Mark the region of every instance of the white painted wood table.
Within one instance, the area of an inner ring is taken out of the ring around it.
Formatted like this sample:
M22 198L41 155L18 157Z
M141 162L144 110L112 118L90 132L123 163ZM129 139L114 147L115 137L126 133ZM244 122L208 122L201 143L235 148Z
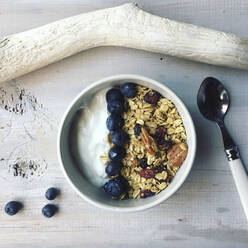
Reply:
M196 94L201 81L207 76L214 76L221 80L230 92L232 106L226 119L227 125L233 137L239 146L245 163L248 164L248 72L223 68L185 61L167 56L129 49L107 47L89 50L0 86L0 241L0 247L90 247L143 247L213 247L224 248L248 247L248 233L247 224L223 150L221 137L215 125L203 119L196 106ZM160 206L144 212L125 214L106 212L96 208L79 198L69 186L59 168L56 152L56 136L59 121L69 102L86 86L103 77L121 73L137 73L161 81L177 93L185 102L193 116L197 130L199 144L195 163L192 171L180 190ZM244 0L168 0L150 1L137 1L144 9L157 15L233 33L248 37L248 1ZM65 17L101 8L118 5L127 1L123 0L102 1L98 0L70 0L43 1L27 0L0 0L0 36L23 31ZM59 205L60 211L54 218L46 219L41 215L41 207L48 202L44 197L44 192L50 186L61 187L62 194L55 202ZM23 200L25 207L21 213L12 217L6 215L3 210L5 203L14 199ZM27 171L24 167L21 172L15 167L25 165L31 166Z

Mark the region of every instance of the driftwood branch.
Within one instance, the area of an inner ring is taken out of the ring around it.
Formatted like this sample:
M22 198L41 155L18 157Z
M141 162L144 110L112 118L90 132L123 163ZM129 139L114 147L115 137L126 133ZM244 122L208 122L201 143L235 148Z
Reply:
M174 21L156 16L146 12L139 8L132 3L112 8L100 10L60 20L47 25L0 39L0 82L6 81L40 68L87 49L102 46L120 46L134 48L153 52L166 54L205 63L242 69L248 69L248 39L239 37L235 35Z

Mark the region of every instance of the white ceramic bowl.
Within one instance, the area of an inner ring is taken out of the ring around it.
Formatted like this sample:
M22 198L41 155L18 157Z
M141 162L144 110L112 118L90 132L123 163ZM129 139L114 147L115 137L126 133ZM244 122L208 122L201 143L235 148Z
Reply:
M67 109L62 119L58 134L58 141L57 145L59 161L63 172L66 178L72 187L81 197L94 205L103 209L122 212L129 212L143 210L153 207L164 201L177 191L183 183L188 175L192 167L196 150L196 135L194 125L189 112L181 100L171 90L161 83L151 79L137 75L125 74L105 78L98 81L86 88L74 99ZM100 90L121 84L125 82L132 82L149 87L159 92L174 103L178 110L181 116L186 130L188 147L188 152L187 157L174 178L167 188L157 195L143 199L135 200L114 200L112 199L102 192L102 190L96 187L88 181L78 167L76 162L76 158L71 155L69 142L71 125L76 113L81 106L83 101L86 97L90 97Z

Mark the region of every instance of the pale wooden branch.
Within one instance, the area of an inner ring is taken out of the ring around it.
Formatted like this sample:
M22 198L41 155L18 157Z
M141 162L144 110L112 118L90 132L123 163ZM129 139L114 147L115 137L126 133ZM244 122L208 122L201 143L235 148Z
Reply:
M102 46L120 46L134 48L153 52L166 54L195 61L216 65L242 69L248 69L248 39L239 37L233 34L230 34L179 22L155 16L142 10L136 4L132 3L112 8L104 9L60 20L47 25L0 39L0 82L12 79L40 68L87 49Z

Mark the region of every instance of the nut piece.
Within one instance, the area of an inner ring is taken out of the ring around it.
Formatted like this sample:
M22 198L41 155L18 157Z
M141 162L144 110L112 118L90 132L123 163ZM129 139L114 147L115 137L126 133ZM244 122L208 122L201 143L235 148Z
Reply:
M138 162L136 158L135 158L129 153L128 152L123 160L123 164L127 166L137 167L138 166Z
M169 165L173 166L178 167L182 164L185 159L187 155L188 149L186 144L184 143L179 143L174 145L173 145L168 152L167 156Z
M152 154L150 155L155 155L156 150L157 152L157 148L156 144L153 139L149 134L145 127L142 127L141 130L141 140L144 146L148 153Z

